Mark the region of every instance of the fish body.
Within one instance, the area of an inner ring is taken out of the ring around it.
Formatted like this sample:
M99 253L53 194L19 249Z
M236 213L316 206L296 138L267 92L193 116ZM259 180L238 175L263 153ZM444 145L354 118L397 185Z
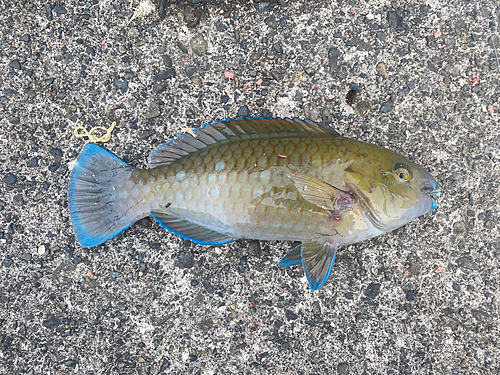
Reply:
M113 154L92 143L84 147L72 172L68 193L70 212L77 239L83 247L96 246L117 235L138 220L149 215L170 231L200 244L221 244L238 239L302 241L279 262L283 265L303 264L311 289L317 289L324 285L330 274L335 258L337 247L361 241L395 229L434 208L435 202L430 195L439 191L436 181L425 169L388 149L343 137L327 125L299 119L238 119L210 124L162 145L150 155L147 170L133 168Z

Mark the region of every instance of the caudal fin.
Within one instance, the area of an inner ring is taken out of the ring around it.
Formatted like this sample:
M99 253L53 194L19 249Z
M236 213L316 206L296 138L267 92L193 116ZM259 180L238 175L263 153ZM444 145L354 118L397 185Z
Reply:
M129 208L133 203L127 193L127 182L134 168L129 165L112 153L95 144L87 144L82 150L72 171L68 191L68 197L70 214L76 236L82 247L91 247L99 245L116 236L133 224L138 219L137 215L131 215Z

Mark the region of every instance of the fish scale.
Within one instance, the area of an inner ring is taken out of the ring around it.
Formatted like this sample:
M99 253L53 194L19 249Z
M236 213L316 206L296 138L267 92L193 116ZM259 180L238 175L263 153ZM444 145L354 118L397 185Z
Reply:
M285 255L280 264L288 266L302 263L311 289L319 289L330 275L338 246L354 243L394 229L429 211L436 204L430 195L439 191L436 182L425 169L390 150L342 137L327 125L299 119L237 119L207 125L161 146L150 155L147 170L135 169L111 153L95 145L84 146L71 176L68 198L75 232L82 246L95 246L117 235L140 218L151 215L167 230L200 244L222 244L239 238L298 241L303 243Z

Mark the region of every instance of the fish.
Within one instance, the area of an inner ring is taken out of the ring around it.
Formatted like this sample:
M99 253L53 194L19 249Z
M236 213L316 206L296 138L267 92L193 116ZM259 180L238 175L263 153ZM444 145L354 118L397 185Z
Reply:
M421 166L386 148L343 137L331 127L323 123L295 118L239 118L219 121L193 129L158 147L148 156L148 169L135 168L104 148L92 143L84 145L71 172L68 190L69 211L76 238L82 247L97 246L120 234L138 220L151 215L163 228L197 244L218 245L241 239L292 241L300 243L284 255L279 264L283 266L302 265L311 290L317 290L325 284L331 273L339 247L363 241L398 228L437 207L434 197L442 192L433 176Z

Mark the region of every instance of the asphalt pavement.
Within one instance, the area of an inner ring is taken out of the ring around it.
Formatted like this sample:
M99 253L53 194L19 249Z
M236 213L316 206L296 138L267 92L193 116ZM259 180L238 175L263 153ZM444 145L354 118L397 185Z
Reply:
M167 3L162 21L157 10L131 20L138 5L121 0L43 1L2 0L0 10L0 374L458 374L500 374L499 302L500 230L500 36L500 7L496 1L259 1ZM83 248L76 242L68 212L67 189L71 168L83 145L115 125L103 146L136 167L146 167L146 157L158 146L186 130L217 120L250 116L307 118L330 124L344 136L387 147L428 168L443 189L436 209L399 229L367 241L341 248L329 282L320 290L311 292L301 267L283 268L276 263L293 245L287 242L241 241L219 246L199 246L167 232L147 217L101 247Z

